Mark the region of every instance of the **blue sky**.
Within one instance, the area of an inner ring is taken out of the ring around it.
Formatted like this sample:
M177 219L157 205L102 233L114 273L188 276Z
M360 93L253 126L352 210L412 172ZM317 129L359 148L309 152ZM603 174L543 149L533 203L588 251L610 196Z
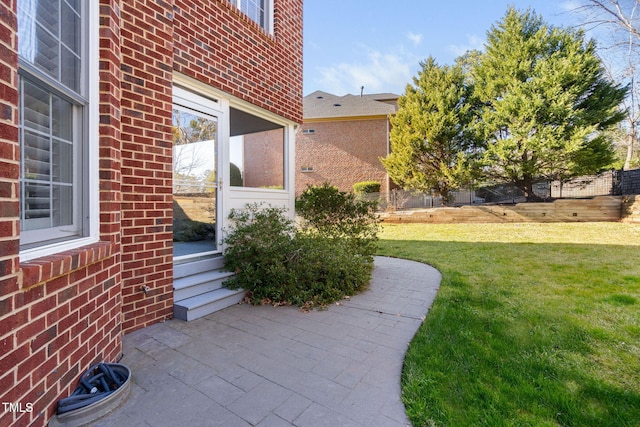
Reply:
M568 27L576 24L576 0L503 1L499 0L372 0L368 1L350 0L304 0L304 96L318 89L338 95L349 93L359 94L362 85L365 93L393 92L401 95L419 70L419 62L432 55L440 65L453 63L454 59L469 49L481 49L491 26L504 16L510 4L523 11L530 7L551 24Z

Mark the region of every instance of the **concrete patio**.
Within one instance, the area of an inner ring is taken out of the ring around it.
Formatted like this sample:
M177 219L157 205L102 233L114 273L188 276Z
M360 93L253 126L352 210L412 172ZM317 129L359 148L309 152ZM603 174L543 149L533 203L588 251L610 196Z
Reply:
M192 322L172 320L124 336L123 364L132 369L133 384L131 395L124 405L93 425L100 426L402 426L409 425L400 396L400 374L407 346L422 322L435 296L440 283L440 274L430 266L400 259L376 257L374 274L370 289L323 311L303 312L294 307L236 305Z

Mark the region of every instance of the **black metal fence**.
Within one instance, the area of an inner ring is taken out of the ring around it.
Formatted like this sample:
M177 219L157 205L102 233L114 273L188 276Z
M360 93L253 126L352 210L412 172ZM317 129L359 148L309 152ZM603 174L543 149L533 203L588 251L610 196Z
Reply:
M359 196L365 199L377 201L379 210L383 211L390 210L402 210L428 208L443 207L442 198L421 192L397 189L387 193L371 193ZM453 192L455 205L459 206L485 203L485 200L477 196L477 192L472 190Z
M601 174L581 177L564 182L556 181L535 183L534 188L534 193L543 200L551 200L565 198L590 198L595 196L640 194L640 169L626 170L608 171ZM458 206L480 204L519 203L527 201L521 190L509 184L486 186L473 190L466 190L454 192L454 205ZM399 210L440 207L444 206L440 197L433 196L427 193L397 189L387 193L373 193L362 196L369 200L376 200L380 210Z
M595 175L576 178L562 183L558 181L553 181L551 189L551 198L575 198L592 197L602 195L625 195L640 194L640 169L634 169L632 170L618 170L610 171Z
M621 171L620 184L620 194L625 195L636 195L640 194L640 168L638 169Z

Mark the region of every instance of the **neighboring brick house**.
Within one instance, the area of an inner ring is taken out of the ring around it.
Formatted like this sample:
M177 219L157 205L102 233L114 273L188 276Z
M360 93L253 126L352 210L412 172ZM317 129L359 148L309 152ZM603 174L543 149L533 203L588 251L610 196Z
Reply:
M317 185L328 182L344 191L352 191L353 183L372 180L381 182L381 192L388 192L393 185L379 159L388 155L390 126L388 117L396 112L398 95L386 93L378 94L337 96L319 90L304 97L304 124L298 131L296 146L296 194L300 194L308 185Z
M54 413L56 402L74 389L81 374L98 361L116 362L122 354L122 334L173 317L176 268L197 259L221 257L221 228L230 209L260 199L292 208L294 199L294 162L295 126L302 122L302 0L51 0L47 1L7 0L0 5L0 402L11 404L0 409L0 426L46 425ZM251 150L242 150L243 137L276 130L281 174L262 183L259 177L250 186L230 182L231 162L251 169ZM175 194L187 187L200 188L183 192L199 202L205 201L212 221L208 240L198 241L178 257L173 227L178 214L188 217Z

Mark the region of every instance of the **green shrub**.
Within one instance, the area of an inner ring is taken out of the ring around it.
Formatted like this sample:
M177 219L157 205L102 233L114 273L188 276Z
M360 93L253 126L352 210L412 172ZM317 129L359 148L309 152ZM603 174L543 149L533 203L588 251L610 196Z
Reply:
M230 163L230 185L233 186L243 186L243 180L242 173L239 167L233 163Z
M376 201L358 200L354 194L343 192L327 183L319 186L308 186L296 201L296 211L301 219L301 225L303 232L310 234L317 234L323 237L335 240L346 240L348 245L358 254L369 257L375 253L377 238L377 234L379 230L379 220L375 213Z
M224 284L230 288L242 288L250 292L251 303L292 304L307 307L321 307L365 289L369 284L373 267L373 257L354 253L348 239L333 239L295 229L292 221L286 216L284 208L266 207L252 203L242 210L233 209L229 215L235 224L226 237L226 269L237 273Z
M379 193L381 188L381 183L376 181L361 181L363 182L358 182L353 185L353 189L355 193L360 194Z

